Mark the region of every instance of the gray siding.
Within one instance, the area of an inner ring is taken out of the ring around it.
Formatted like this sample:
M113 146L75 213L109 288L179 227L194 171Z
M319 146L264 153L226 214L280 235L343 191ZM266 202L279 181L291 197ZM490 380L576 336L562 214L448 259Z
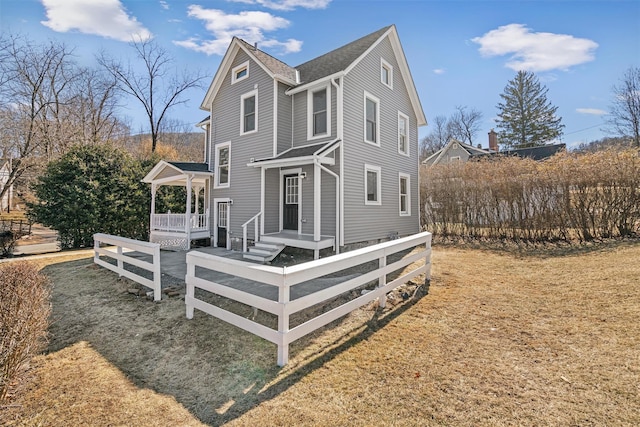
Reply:
M344 179L344 212L345 244L387 238L392 233L408 235L419 231L418 185L418 146L417 121L411 103L389 40L385 39L344 78L344 144L345 156ZM364 142L364 91L380 99L380 147ZM365 205L364 168L365 163L381 167L381 206ZM399 172L410 174L411 216L405 217L399 215ZM409 146L410 158L398 153L397 142L398 110L409 117ZM380 60L381 56L393 66L393 90L380 82Z
M289 87L282 83L278 83L278 124L277 135L278 154L292 147L292 97L285 94L285 92Z
M267 169L265 176L265 210L264 214L265 224L265 233L277 232L280 231L279 224L280 202L280 174L279 169Z
M211 115L214 145L230 141L230 188L213 188L211 198L231 198L234 202L230 209L230 232L232 238L242 238L242 224L260 211L260 170L247 166L251 158L263 158L273 156L273 80L257 63L250 61L248 78L232 85L229 72L213 102ZM240 135L241 96L255 89L257 84L257 132L245 135ZM232 63L232 68L250 59L241 50ZM215 151L211 154L215 156Z

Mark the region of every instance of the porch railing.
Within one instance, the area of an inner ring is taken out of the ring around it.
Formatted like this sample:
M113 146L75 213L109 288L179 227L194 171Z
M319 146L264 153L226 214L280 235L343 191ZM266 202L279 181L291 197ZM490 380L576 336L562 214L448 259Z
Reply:
M252 222L254 222L254 242L258 242L260 239L259 228L259 224L261 220L262 215L262 211L259 212L250 219L243 224L242 223L243 237L243 252L247 252L247 239L248 235L247 230L248 225Z
M151 229L159 231L182 232L186 230L186 219L187 215L184 213L179 214L171 213L164 214L153 214L151 217ZM204 213L190 215L189 227L191 231L204 231L209 230L209 214L208 210Z

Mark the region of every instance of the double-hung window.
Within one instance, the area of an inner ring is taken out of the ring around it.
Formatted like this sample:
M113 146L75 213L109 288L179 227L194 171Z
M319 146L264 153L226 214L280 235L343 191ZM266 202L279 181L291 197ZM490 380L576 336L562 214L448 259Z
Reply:
M230 183L230 142L220 144L216 145L215 172L215 188L222 188L229 187Z
M398 111L398 153L409 156L409 118L404 114Z
M257 90L255 90L241 96L241 130L240 134L245 134L257 131L257 116L258 112L257 95Z
M399 216L411 216L410 188L410 176L403 173L399 173Z
M365 164L364 170L365 192L365 205L381 205L381 167L375 166Z
M380 107L380 100L369 93L365 92L364 97L364 141L376 145L380 145L379 137Z
M312 89L307 92L307 99L308 121L307 126L308 132L308 140L330 135L331 124L330 120L331 114L330 103L331 95L330 88L328 85L314 90Z

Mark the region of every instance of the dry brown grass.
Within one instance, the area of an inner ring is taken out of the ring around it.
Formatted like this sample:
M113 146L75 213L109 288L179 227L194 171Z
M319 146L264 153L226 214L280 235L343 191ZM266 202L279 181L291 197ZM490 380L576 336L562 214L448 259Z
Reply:
M433 256L433 278L429 294L387 310L365 307L326 329L294 343L290 365L278 371L274 366L276 347L197 311L193 321L184 320L184 302L176 299L157 304L139 301L113 290L126 287L111 274L80 260L46 268L54 283L54 304L73 311L57 318L52 345L62 348L38 360L33 388L12 412L12 425L182 425L197 421L184 412L185 406L197 419L212 425L504 425L640 425L640 243L620 242L559 256L533 255L436 246ZM139 412L148 415L131 420Z

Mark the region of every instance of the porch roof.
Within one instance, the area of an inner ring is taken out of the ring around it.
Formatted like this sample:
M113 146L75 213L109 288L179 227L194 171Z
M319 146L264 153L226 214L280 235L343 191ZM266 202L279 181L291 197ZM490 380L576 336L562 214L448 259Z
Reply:
M341 140L337 139L329 142L325 142L291 148L273 157L255 160L247 165L257 167L278 167L295 165L312 164L317 158L322 163L334 164L335 160L326 156L334 151L339 145Z
M206 179L213 176L213 172L209 171L208 164L204 163L186 162L169 162L162 160L143 178L143 182L148 183L166 185L186 185L188 176L191 176L192 184L205 184Z

